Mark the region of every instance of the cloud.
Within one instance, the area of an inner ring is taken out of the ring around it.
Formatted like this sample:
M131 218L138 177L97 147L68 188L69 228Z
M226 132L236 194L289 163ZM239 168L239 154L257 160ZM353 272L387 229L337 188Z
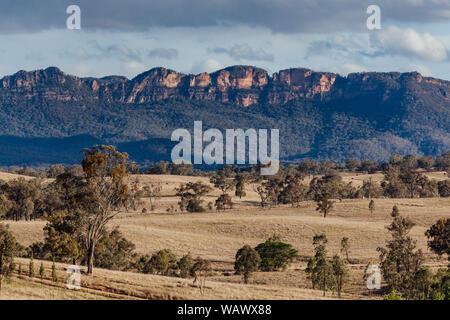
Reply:
M158 58L167 59L169 60L178 58L178 50L171 48L168 49L164 48L155 48L157 49L150 50L148 54L148 57L154 58Z
M332 70L332 71L341 75L347 75L350 73L365 72L366 70L365 68L359 65L348 63L350 64L344 64L340 65Z
M137 75L147 70L148 69L145 65L140 62L136 61L131 61L124 63L122 66L122 70L123 70L125 74L136 75Z
M192 73L197 74L204 72L212 73L213 72L224 68L224 65L223 65L218 61L214 59L209 59L202 61L199 63L194 64L191 70Z
M232 46L232 47L228 49L220 47L217 47L212 49L208 49L209 53L221 54L225 54L229 56L229 57L238 61L242 60L257 61L274 61L273 55L268 53L261 48L257 49L253 49L253 48L246 44L237 44Z
M354 31L365 31L367 15L366 9L374 0L348 0L344 1L328 0L285 0L281 1L265 0L157 0L153 1L143 0L79 0L75 3L81 7L82 29L91 30L128 31L141 31L153 27L195 27L224 26L232 24L262 27L280 33ZM65 29L67 16L66 11L67 6L73 4L73 0L22 1L13 0L1 0L0 5L0 32L8 33L21 32L34 32L54 28ZM447 22L450 16L450 0L409 0L383 1L379 0L382 11L382 19L397 22Z
M111 58L118 59L123 62L127 62L132 61L142 62L142 53L138 50L134 50L123 44L110 44L105 46L101 45L96 41L90 41L86 47L78 47L71 51L66 49L62 50L60 53L60 57L66 56L70 56L78 59L87 60L103 60L107 58Z
M132 60L140 62L142 62L141 58L140 53L135 50L131 49L125 45L121 44L112 44L105 47L103 47L99 45L97 45L97 49L99 50L101 56L104 57L116 57L122 60L123 61L128 61Z
M405 29L401 29L395 26L391 26L373 34L371 38L372 45L379 50L375 55L381 56L384 55L400 55L408 57L412 57L425 60L438 62L447 60L448 55L447 50L443 43L428 33L420 34L414 30L409 28Z
M410 69L418 72L424 76L427 77L432 77L433 75L432 71L430 69L423 65L412 65Z

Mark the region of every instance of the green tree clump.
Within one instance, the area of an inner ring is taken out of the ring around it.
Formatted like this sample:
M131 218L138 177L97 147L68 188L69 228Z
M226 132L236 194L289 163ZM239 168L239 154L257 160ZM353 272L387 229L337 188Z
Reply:
M326 245L328 241L325 234L313 236L313 244L315 248L315 253L314 257L309 260L307 265L306 272L308 276L312 283L312 288L317 288L323 291L323 295L326 296L326 291L334 289L336 280L334 272L333 265L328 258L327 255Z
M258 253L261 259L260 268L263 271L275 271L284 270L292 263L294 259L298 257L298 252L290 244L282 242L278 236L272 236L263 243L259 244L255 249Z
M32 253L29 264L29 277L34 277L35 273L34 266L34 258Z
M14 258L16 254L17 244L16 240L14 236L7 225L0 224L0 296L2 289L2 283L4 279L8 279L11 275L14 268Z
M177 262L177 268L179 271L179 276L182 278L189 278L187 277L191 276L191 270L194 264L194 262L191 255L189 253L185 255Z
M45 269L43 263L44 262L41 262L40 268L39 270L39 274L42 281L45 275Z
M52 281L56 283L58 282L58 276L57 278L56 267L55 262L53 259L52 268Z
M245 246L238 250L235 257L235 263L234 268L237 274L243 274L244 283L247 284L251 274L259 269L261 261L261 259L257 251L248 245Z

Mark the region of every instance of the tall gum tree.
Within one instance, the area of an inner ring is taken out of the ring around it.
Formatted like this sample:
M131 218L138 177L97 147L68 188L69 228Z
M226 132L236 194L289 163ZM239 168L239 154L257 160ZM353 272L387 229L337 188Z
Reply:
M90 208L92 209L85 212L87 220L87 226L85 230L85 244L86 248L87 274L93 274L94 257L95 247L105 231L106 226L120 211L126 203L129 190L126 183L128 154L116 151L115 147L101 145L83 150L84 158L82 161L82 166L91 194L89 198L91 203Z

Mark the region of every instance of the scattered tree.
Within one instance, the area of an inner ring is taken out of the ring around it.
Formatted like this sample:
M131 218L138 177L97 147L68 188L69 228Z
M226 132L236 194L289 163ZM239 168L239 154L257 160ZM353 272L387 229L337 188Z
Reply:
M341 297L341 293L344 286L348 280L349 276L349 270L346 263L342 258L337 255L335 255L332 261L332 266L336 283L336 289L339 297ZM348 262L348 257L347 260Z
M327 290L334 288L336 280L332 263L330 261L327 257L326 245L328 241L327 240L326 235L323 234L314 236L313 240L313 244L315 248L315 253L314 257L309 260L307 265L306 272L308 275L308 277L312 282L313 289L317 287L323 291L323 295L325 296Z
M439 255L447 254L447 255L450 260L450 218L445 219L441 218L433 225L427 230L425 234L429 240L428 243L428 247L434 252Z
M343 237L341 241L341 250L340 248L341 253L345 253L346 258L347 262L351 262L349 260L349 256L348 252L350 248L350 241L348 237Z
M255 249L258 253L261 259L260 268L263 271L275 271L284 270L292 263L294 259L298 257L297 250L293 248L290 244L282 242L278 236L272 236L263 243L259 244Z
M415 251L416 243L409 235L410 230L415 225L412 221L401 216L397 207L394 205L391 215L393 219L391 225L387 227L393 238L387 242L387 248L378 247L376 250L380 252L380 263L383 277L386 282L389 291L395 290L402 293L405 297L412 296L412 280L415 274L421 267L423 259L422 250Z
M11 274L14 267L14 257L16 253L17 245L16 239L12 233L7 225L0 224L0 296L2 289L2 284L3 280L9 278Z
M235 264L234 268L237 274L243 274L244 283L247 284L248 280L252 273L258 270L261 262L261 259L257 251L249 246L250 245L246 245L238 250L235 257Z
M194 282L194 284L198 283L200 291L203 295L205 285L206 283L206 277L209 273L211 270L211 265L209 261L198 257L195 262L191 270L191 274L194 278L193 284Z
M326 218L329 212L333 209L334 205L334 202L329 199L330 195L327 193L320 195L316 200L317 206L316 211L323 213L324 218Z
M375 203L373 199L371 201L370 199L369 205L370 206L368 206L371 213L372 215L375 210Z

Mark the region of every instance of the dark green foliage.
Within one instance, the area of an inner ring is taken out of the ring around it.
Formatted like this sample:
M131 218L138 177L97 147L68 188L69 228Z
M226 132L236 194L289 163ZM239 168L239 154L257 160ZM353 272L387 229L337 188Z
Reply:
M328 258L327 255L326 245L328 241L325 234L315 235L313 239L313 244L315 248L315 254L313 258L309 259L306 270L305 271L312 283L312 288L317 288L323 291L323 295L326 296L326 291L335 288L336 282L335 271L331 262ZM343 275L342 280L342 286L345 279ZM339 270L342 271L344 274L344 270Z
M39 275L42 281L43 277L44 279L45 273L45 269L43 263L42 261L39 269Z
M435 224L431 226L429 230L427 230L425 234L429 240L428 243L428 247L434 252L439 255L446 254L450 260L450 218L445 219L441 217Z
M404 297L409 298L415 297L413 289L414 283L414 278L416 274L421 268L423 261L423 255L421 250L415 250L416 246L416 242L409 235L410 230L415 225L412 221L401 216L397 207L394 205L391 215L393 219L392 223L388 227L392 237L387 243L387 248L378 247L377 249L380 253L380 265L383 277L389 291L395 290L401 293Z
M34 266L34 259L33 254L30 259L29 266L29 274L28 272L29 277L34 277L35 273Z
M220 210L224 210L224 212L227 208L232 209L233 207L233 203L231 198L232 197L227 194L223 194L218 197L215 202L215 206L218 211Z
M341 293L345 284L346 284L349 278L350 273L346 263L342 258L337 255L333 256L332 265L335 281L335 288L337 292L339 297L341 297Z
M205 212L206 210L201 204L202 200L192 199L190 201L189 199L187 206L186 205L186 210L189 212Z
M55 262L53 259L52 268L52 281L56 283L57 281L58 283L58 276L57 278L56 267Z
M95 258L94 263L96 267L104 268L114 270L120 270L125 271L131 268L132 263L135 256L134 249L135 251L135 245L131 242L124 238L118 227L116 227L110 232L105 234L100 240L95 251Z
M0 218L13 219L17 221L22 219L27 220L35 219L40 217L44 214L41 209L42 201L41 195L43 187L41 179L33 179L28 181L23 178L18 178L4 183L0 183Z
M201 197L207 194L211 189L209 186L199 181L200 182L189 182L185 184L180 185L176 190L176 195L180 197L179 206L182 213L185 209L190 212L204 212L205 210L201 205L202 202Z
M400 295L402 294L397 294L396 290L392 290L388 295L384 296L384 300L403 300L402 296Z
M256 250L252 248L248 245L245 246L238 250L235 257L235 263L234 268L237 274L243 274L244 283L248 284L248 280L252 273L258 270L260 266L261 260L260 256Z
M438 183L438 191L440 196L443 197L450 197L450 179L446 179L448 180L440 181Z
M177 259L170 249L163 249L152 255L152 256L148 262L150 264L147 268L150 272L163 275L173 275L177 267Z
M2 284L3 280L9 278L14 268L14 259L16 252L17 246L17 242L14 236L7 225L0 224L0 296L1 294Z
M375 203L373 199L371 201L370 199L369 205L368 207L371 213L372 213L372 215L375 210Z
M246 196L246 184L249 182L250 178L250 174L247 172L242 172L244 173L240 173L236 174L235 179L235 195L241 198Z
M179 276L182 278L189 278L187 277L191 276L191 271L194 265L194 262L190 254L186 254L188 255L184 255L177 263L177 268L179 271Z
M258 245L255 249L258 253L261 259L260 268L263 271L276 271L285 270L294 259L298 257L297 250L293 248L290 244L282 242L279 237L273 236L265 241L265 242Z

